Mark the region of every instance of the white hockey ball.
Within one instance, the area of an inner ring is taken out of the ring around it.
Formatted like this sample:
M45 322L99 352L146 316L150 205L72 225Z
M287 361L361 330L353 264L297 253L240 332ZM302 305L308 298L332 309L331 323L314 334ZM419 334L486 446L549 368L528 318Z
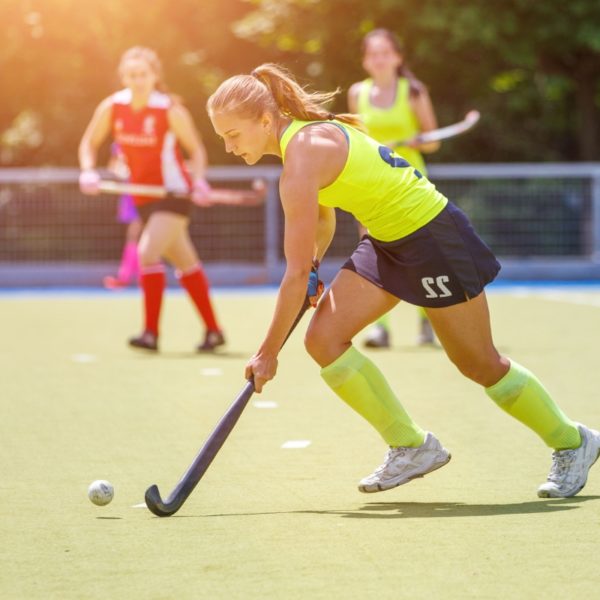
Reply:
M99 506L104 506L111 502L114 496L114 489L112 484L105 480L96 480L89 485L88 492L88 497L91 502Z

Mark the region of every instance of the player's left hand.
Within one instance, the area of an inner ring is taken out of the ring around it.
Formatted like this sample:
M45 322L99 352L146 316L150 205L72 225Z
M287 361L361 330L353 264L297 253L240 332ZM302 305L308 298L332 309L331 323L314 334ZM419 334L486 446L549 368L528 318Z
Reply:
M318 274L319 261L315 259L313 262L309 276L307 291L307 296L312 307L316 307L321 296L322 296L324 289L324 283L319 279Z
M192 202L198 206L203 207L207 207L212 205L211 194L211 188L206 179L201 178L194 180L192 191L191 194L191 198Z
M100 191L99 188L101 178L97 171L93 169L89 169L81 171L79 178L79 186L82 193L89 195L98 195Z

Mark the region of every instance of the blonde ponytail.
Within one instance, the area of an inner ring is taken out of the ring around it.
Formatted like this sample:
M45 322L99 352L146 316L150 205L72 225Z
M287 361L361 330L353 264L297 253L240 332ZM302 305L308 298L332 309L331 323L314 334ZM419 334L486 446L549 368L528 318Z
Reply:
M304 121L324 121L336 119L364 131L364 127L358 115L344 114L333 114L326 108L327 104L337 96L339 90L332 92L308 92L298 84L291 73L279 65L266 63L253 70L251 75L237 75L223 82L212 96L208 99L207 108L210 114L223 111L238 112L249 118L260 118L265 112L278 113L285 116Z

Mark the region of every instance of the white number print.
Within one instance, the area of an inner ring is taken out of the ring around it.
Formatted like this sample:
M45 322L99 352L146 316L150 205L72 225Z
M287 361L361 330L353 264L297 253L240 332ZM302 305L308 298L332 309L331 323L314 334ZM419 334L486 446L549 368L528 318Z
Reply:
M449 277L445 275L441 275L435 278L431 277L424 277L421 281L424 288L427 293L425 298L442 298L451 296L452 292L444 285L449 282ZM437 291L434 286L437 286Z

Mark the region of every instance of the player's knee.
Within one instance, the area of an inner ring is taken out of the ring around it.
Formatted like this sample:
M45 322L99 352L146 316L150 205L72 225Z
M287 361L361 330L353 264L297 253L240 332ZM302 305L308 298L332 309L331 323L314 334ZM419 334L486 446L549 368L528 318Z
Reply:
M453 360L455 365L463 375L474 382L487 387L493 384L500 378L499 374L504 370L497 357L479 357L465 360Z
M316 357L319 353L322 346L323 341L323 337L321 333L318 328L313 326L312 322L307 329L304 339L304 345L308 353L312 357L316 360Z
M310 356L318 363L322 365L326 364L331 353L331 335L327 333L326 328L311 323L309 326L305 335L304 342L305 347Z
M138 259L141 266L144 267L154 265L160 262L161 257L151 248L147 247L142 247L138 246Z

